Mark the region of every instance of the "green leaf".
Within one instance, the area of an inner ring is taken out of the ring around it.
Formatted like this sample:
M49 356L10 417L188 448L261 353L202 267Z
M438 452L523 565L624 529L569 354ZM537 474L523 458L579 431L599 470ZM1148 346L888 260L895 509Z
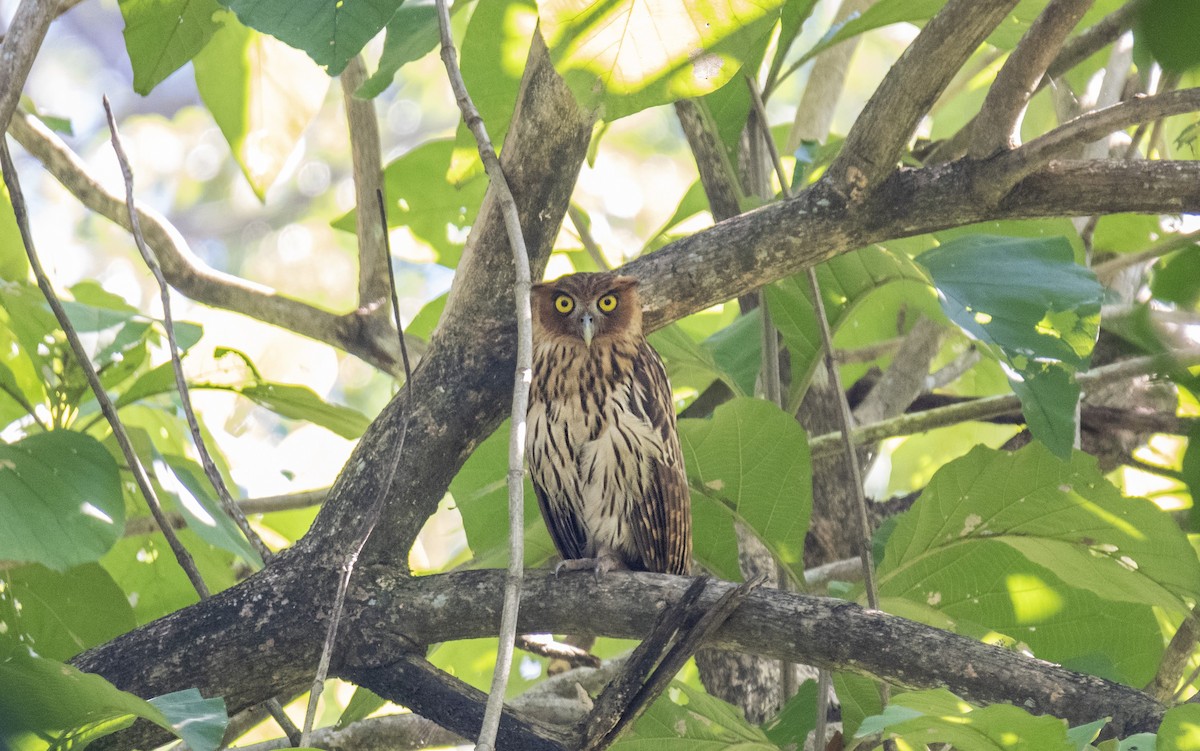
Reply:
M354 0L350 2L329 2L325 0L221 0L221 4L235 12L243 24L274 37L293 47L303 50L319 65L326 67L330 76L340 75L349 60L360 52L367 42L383 29L400 5L400 0Z
M178 735L192 751L215 751L220 745L229 721L224 700L219 697L204 699L196 688L190 688L153 698L149 702L161 711L175 729Z
M236 524L223 510L214 495L215 491L200 465L189 459L177 456L158 456L153 463L154 475L163 501L174 506L176 511L184 517L189 527L210 544L240 556L256 568L262 568L263 562L258 553L245 538Z
M533 34L538 22L535 0L481 0L471 17L462 44L461 72L468 91L486 125L490 139L498 149L502 145L512 117ZM465 123L460 122L456 132L455 143L447 178L452 184L460 186L482 173L483 168L476 140Z
M340 730L368 716L385 705L387 701L365 687L358 686L335 724L335 729Z
M858 728L865 718L877 714L883 710L883 705L876 682L864 676L843 672L833 672L832 681L842 711L844 736L853 737L857 735Z
M101 444L86 435L63 430L30 435L14 444L0 445L0 517L5 521L0 527L0 560L37 562L57 571L64 571L74 565L95 561L107 551L123 532L125 513L124 502L117 464Z
M221 26L213 17L221 9L216 0L119 0L119 6L125 22L124 39L134 73L133 90L144 96L176 70L192 59L208 42Z
M253 191L261 201L297 147L303 133L323 103L330 79L307 62L302 52L244 26L227 10L217 14L223 25L193 62L196 84L202 99L218 124Z
M679 431L689 482L698 492L695 503L717 500L758 535L776 558L787 567L799 581L803 580L802 549L811 511L811 466L806 435L794 418L771 403L759 399L738 398L719 406L710 420L689 419L679 420Z
M737 318L731 324L708 337L701 345L710 352L713 361L721 371L727 374L727 379L736 385L735 393L753 394L761 366L762 356L761 311L757 309Z
M256 403L284 417L307 421L325 428L347 439L357 439L370 424L370 419L352 408L327 402L306 386L262 382L241 387L235 390Z
M450 484L449 491L461 516L468 543L478 565L505 566L508 559L508 528L507 485L509 422L505 421L494 433L477 446ZM557 555L541 517L532 486L527 475L525 482L525 561L527 566L536 566Z
M1200 245L1191 245L1179 252L1162 260L1156 265L1151 285L1151 291L1156 298L1187 308L1194 308L1200 301Z
M465 231L475 220L486 186L483 180L471 181L459 189L445 179L454 146L450 140L435 140L424 143L389 163L385 170L385 190L388 203L388 227L407 227L412 234L429 245L437 254L439 263L451 266L456 265L465 241ZM356 214L352 211L335 220L332 226L350 232L354 231Z
M786 748L790 745L798 749L804 747L806 738L816 725L817 693L817 682L812 680L808 680L801 684L795 695L791 697L777 715L763 724L763 729L770 740L781 748Z
M1009 383L1021 402L1026 422L1032 434L1045 444L1059 458L1068 458L1073 448L1075 436L1076 408L1081 392L1080 387L1067 370L1055 365L1045 365L1040 370L1026 373L1022 379L1012 378Z
M1091 271L1075 263L1071 244L1064 238L1017 238L983 235L959 237L919 256L918 261L930 274L943 299L944 312L972 337L998 348L1015 368L1023 372L1029 361L1060 362L1073 370L1087 367L1098 330L1102 290Z
M197 596L189 580L177 562L160 532L128 537L121 539L101 562L123 591L129 593L138 626L142 625L196 602ZM213 592L223 590L236 583L234 572L239 561L230 553L203 542L192 529L180 529L177 533L194 560L202 576Z
M675 682L638 720L633 727L610 747L617 751L691 751L695 749L735 749L739 751L778 751L778 747L769 740L763 731L747 722L740 710L727 703L680 682Z
M82 748L86 743L126 727L137 717L145 718L166 729L173 730L171 723L159 709L134 695L119 690L98 675L86 674L69 665L45 658L32 656L20 647L15 649L0 636L0 652L8 652L8 657L0 663L0 746L13 751L42 751L50 740L56 748Z
M1150 607L1181 611L1183 599L1194 600L1200 587L1200 562L1173 520L1148 501L1126 498L1101 475L1093 458L1077 452L1067 464L1035 442L1012 454L980 447L940 469L918 501L901 518L887 542L879 570L879 594L927 604L955 618L980 623L1028 643L1041 658L1072 663L1136 685L1151 678L1163 645Z
M374 98L384 91L392 82L397 72L407 63L420 59L438 45L439 35L436 8L432 4L418 5L410 1L399 8L386 26L386 35L378 69L360 87L354 95L363 98Z
M1068 737L1074 746L1076 751L1085 751L1098 736L1103 727L1111 720L1111 717L1104 717L1089 723L1074 727L1068 729L1067 733Z
M29 264L16 222L6 186L0 186L0 281L27 282L31 273Z
M610 121L656 105L715 91L733 78L777 20L783 0L704 0L698 1L670 0L649 6L632 0L597 2L593 0L539 0L540 29L547 42L553 63L584 108L599 111L601 118Z
M61 660L69 659L83 650L105 642L132 629L137 625L130 605L124 593L99 564L81 564L59 574L37 563L0 571L0 622L8 627L10 636L18 635L41 656Z
M1200 706L1188 703L1171 708L1165 714L1157 735L1157 751L1200 751Z
M1137 31L1139 41L1143 42L1164 70L1174 72L1183 71L1200 66L1200 50L1194 42L1200 37L1200 14L1191 0L1149 0L1138 10Z
M1016 706L1001 704L980 708L973 707L943 688L905 693L895 697L881 714L865 719L853 737L860 738L880 734L885 738L900 738L917 747L932 743L946 743L961 751L1004 751L1024 749L1031 751L1074 751L1074 746L1068 738L1064 720L1049 716L1034 716Z
M870 246L835 258L817 267L817 274L829 323L835 334L848 322L856 310L868 299L873 300L869 318L875 326L888 327L874 332L886 336L895 336L897 315L887 315L894 310L919 311L930 317L941 318L935 297L923 272L905 254L895 253L878 246ZM809 293L806 275L800 274L780 281L763 289L774 321L791 353L793 394L790 403L797 405L814 369L820 361L821 343L819 325ZM889 298L879 296L884 289L897 282L896 294Z
M1075 263L1073 250L1066 238L1023 238L976 234L957 237L919 256L918 261L929 272L942 297L944 313L972 337L988 345L989 351L1004 360L1016 373L1010 379L1024 409L1031 431L1061 458L1069 456L1075 431L1075 411L1061 401L1078 389L1072 382L1073 371L1087 367L1098 332L1102 290L1091 271Z

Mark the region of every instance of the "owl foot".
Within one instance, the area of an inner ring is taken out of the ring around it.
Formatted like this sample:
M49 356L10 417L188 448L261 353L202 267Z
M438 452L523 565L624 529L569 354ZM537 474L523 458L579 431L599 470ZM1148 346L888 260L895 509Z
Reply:
M563 571L572 572L570 571L592 570L598 581L607 571L624 569L625 567L619 558L611 554L602 554L594 558L567 559L558 563L555 568L556 577Z

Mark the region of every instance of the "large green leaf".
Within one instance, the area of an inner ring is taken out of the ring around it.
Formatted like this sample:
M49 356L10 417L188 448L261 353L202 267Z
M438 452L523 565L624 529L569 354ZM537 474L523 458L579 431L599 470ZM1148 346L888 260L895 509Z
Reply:
M1157 751L1200 751L1200 704L1188 703L1168 709L1159 728L1157 739Z
M675 682L638 720L633 727L610 747L616 751L692 751L696 749L715 751L726 749L741 751L777 751L778 746L771 742L763 731L747 721L740 710L721 700L681 682Z
M124 593L100 565L88 562L59 574L36 563L0 571L0 589L5 593L0 599L0 623L6 624L10 636L20 635L23 641L43 657L64 660L133 629L136 625L132 609Z
M220 11L218 17L224 23L206 47L196 57L193 64L197 88L205 104L214 117L252 189L261 201L294 151L305 129L322 104L329 86L329 78L305 61L303 53L273 38L243 26L229 11Z
M878 714L883 708L879 688L873 680L861 675L843 672L833 672L832 681L838 701L842 708L843 727L845 735L852 737L856 734L859 726L867 717Z
M1069 463L1058 460L1041 444L1033 443L1013 454L979 447L941 469L911 510L902 516L888 540L879 569L880 595L905 598L994 629L1029 644L1038 655L1132 683L1149 680L1163 645L1150 607L1179 611L1200 594L1200 562L1173 520L1148 501L1125 498L1099 472L1092 458L1077 452Z
M728 509L751 529L800 582L803 576L802 549L811 511L811 466L806 435L794 418L769 402L751 398L739 398L721 405L709 420L687 419L679 420L679 431L689 482L695 490L693 504L715 502Z
M192 529L205 541L212 545L236 554L256 568L262 568L263 562L258 553L245 538L235 523L221 507L215 496L215 491L200 465L188 458L176 456L158 456L153 463L156 488L164 504L181 514Z
M1072 373L1087 367L1098 332L1102 290L1091 271L1075 263L1073 249L1067 238L1006 237L979 234L957 237L919 256L918 261L929 272L941 295L943 309L967 334L984 343L993 354L1005 361L1015 374L1010 380L1022 404L1031 431L1061 458L1069 456L1075 433L1075 403L1079 392Z
M933 689L924 691L904 693L894 697L881 714L866 718L858 729L854 737L863 738L878 734L885 738L901 738L917 746L933 743L946 743L961 751L1075 751L1075 745L1068 739L1066 721L1050 716L1035 716L1016 706L1001 704L977 708L963 701L945 689Z
M219 697L205 699L196 688L190 688L149 699L149 703L159 709L172 725L175 731L188 747L197 751L207 751L219 748L229 722L224 700Z
M442 176L446 174L454 146L450 140L437 140L424 143L389 163L385 170L385 189L388 206L389 227L407 227L411 233L434 249L441 264L454 266L461 254L465 240L465 231L474 221L487 184L481 180L470 181L459 190ZM332 226L350 232L354 232L355 216L352 210L335 221Z
M324 0L221 0L221 4L235 12L243 24L275 37L291 46L304 51L319 65L326 67L330 75L339 75L349 60L360 52L365 44L384 28L403 0L362 0L331 2Z
M386 36L377 71L354 93L359 97L372 98L383 92L392 82L397 72L406 64L421 58L439 44L439 35L436 8L433 4L419 5L411 3L401 6L386 26Z
M898 315L902 309L910 314L918 311L930 317L941 318L935 297L923 272L903 253L895 253L878 246L870 246L832 259L816 268L828 321L836 335L867 299L872 301L871 313L859 328L879 327L872 335L895 336ZM799 274L764 288L767 302L775 325L780 332L791 355L792 379L791 405L797 406L815 367L820 363L821 341L819 325L810 295L806 275ZM901 283L890 298L883 297L892 283Z
M5 521L0 527L0 560L37 562L57 571L99 559L121 535L124 525L125 509L117 464L101 444L89 436L63 429L29 436L13 444L0 445L0 517Z
M0 637L0 651L7 652L7 658L0 662L0 746L13 751L42 751L48 747L47 740L59 748L81 748L88 742L128 726L137 717L145 718L169 730L173 728L160 710L136 696L119 690L100 676L82 673L73 667L50 659L32 656L21 647L14 648Z
M356 410L345 406L327 402L306 386L265 382L241 387L236 391L258 404L284 417L306 421L322 426L346 439L357 439L371 423L369 419Z
M448 487L461 516L468 543L478 566L505 566L508 559L508 528L507 484L509 424L506 420L494 433L478 445ZM525 484L525 561L527 566L539 565L556 555L549 533L542 522L532 486L526 477Z
M736 396L747 396L753 394L761 348L761 316L757 310L740 317L728 327L718 332L703 342L697 342L679 325L674 324L650 334L649 341L665 362L672 385L675 389L690 387L698 391L704 388L715 379L723 381Z
M122 538L102 560L101 564L129 597L138 626L197 602L197 596L190 581L180 566L160 533L156 533ZM190 529L177 530L180 540L190 553L203 578L213 592L224 590L236 583L237 560L233 554L207 544Z
M221 25L213 17L221 9L216 0L120 0L119 5L125 24L124 34L126 47L134 72L133 88L137 93L145 95L172 73L193 58L208 42Z
M1140 42L1144 43L1156 60L1165 70L1177 72L1200 67L1200 51L1195 42L1200 36L1200 16L1194 3L1189 0L1148 0L1139 8L1138 21L1138 37Z
M603 119L612 120L654 106L715 91L733 78L777 20L783 0L655 0L649 3L636 0L539 0L540 29L547 42L554 65L585 108L598 110Z

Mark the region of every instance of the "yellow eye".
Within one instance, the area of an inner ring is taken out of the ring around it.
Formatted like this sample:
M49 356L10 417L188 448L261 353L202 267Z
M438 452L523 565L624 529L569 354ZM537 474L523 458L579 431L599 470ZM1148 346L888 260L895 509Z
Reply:
M612 294L607 294L600 298L597 303L599 310L606 313L615 310L618 304L618 300L616 296Z
M566 295L558 295L554 300L555 309L562 314L568 314L574 309L574 302L572 298Z

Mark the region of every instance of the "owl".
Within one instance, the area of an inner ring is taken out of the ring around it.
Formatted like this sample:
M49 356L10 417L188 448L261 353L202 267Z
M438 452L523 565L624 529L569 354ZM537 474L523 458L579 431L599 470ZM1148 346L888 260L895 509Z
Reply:
M662 361L644 337L636 277L610 273L580 273L532 287L533 369L528 416L528 462L541 512L562 560L558 570L593 569L597 575L615 569L681 574L689 571L691 554L690 498L677 431L671 391Z

